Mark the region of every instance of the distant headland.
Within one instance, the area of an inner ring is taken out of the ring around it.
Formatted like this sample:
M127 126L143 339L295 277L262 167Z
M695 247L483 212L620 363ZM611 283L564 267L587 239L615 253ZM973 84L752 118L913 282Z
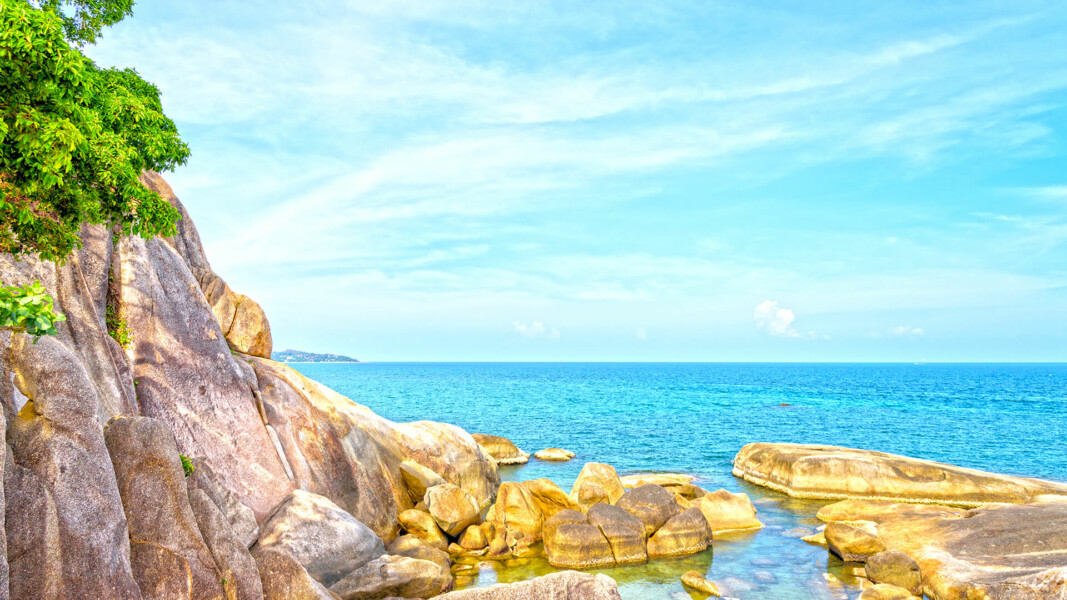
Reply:
M284 350L272 353L271 359L277 362L294 363L298 363L351 362L361 362L354 358L342 355L327 353L316 353L290 349Z

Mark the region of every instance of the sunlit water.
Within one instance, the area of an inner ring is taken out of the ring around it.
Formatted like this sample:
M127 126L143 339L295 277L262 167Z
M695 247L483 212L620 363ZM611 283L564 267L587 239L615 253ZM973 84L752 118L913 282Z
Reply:
M732 458L745 443L756 441L824 443L885 451L999 472L1067 481L1067 365L942 365L654 364L435 364L364 363L360 364L294 364L300 371L395 421L430 420L454 423L467 430L505 436L530 453L545 447L562 447L578 453L575 461L551 464L532 459L527 466L501 468L502 479L522 481L546 476L568 490L585 461L612 463L621 474L655 471L690 473L703 488L746 492L752 497L766 526L759 532L715 539L713 550L681 559L655 559L644 565L603 570L618 581L623 598L630 600L690 598L678 580L682 573L697 568L731 595L747 599L856 598L859 581L823 548L800 541L820 524L814 517L821 503L794 500L744 482L730 475ZM555 570L541 558L515 563L483 562L471 586L517 581Z

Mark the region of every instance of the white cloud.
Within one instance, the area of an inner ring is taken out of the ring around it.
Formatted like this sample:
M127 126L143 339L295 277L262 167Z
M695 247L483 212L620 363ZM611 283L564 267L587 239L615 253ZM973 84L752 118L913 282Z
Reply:
M518 321L513 321L513 329L524 337L531 338L560 339L560 333L558 329L546 326L544 322L538 321L534 321L528 324Z
M754 311L753 317L756 327L772 336L791 337L796 337L800 334L792 327L796 317L791 309L780 308L777 301L768 300L759 304Z
M889 335L896 337L921 337L925 335L924 329L920 327L915 327L908 325L901 325L889 330Z

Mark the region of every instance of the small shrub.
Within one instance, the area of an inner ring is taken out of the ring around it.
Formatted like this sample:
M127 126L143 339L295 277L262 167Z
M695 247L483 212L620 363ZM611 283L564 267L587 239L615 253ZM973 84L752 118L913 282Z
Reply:
M118 311L112 306L107 306L105 318L107 329L110 336L124 349L128 348L132 341L133 337L126 320L118 314Z
M37 338L44 335L56 335L55 323L67 320L65 316L54 312L53 300L38 280L24 286L0 286L0 328L25 332Z
M186 478L193 474L195 467L191 461L189 457L179 454L182 464Z

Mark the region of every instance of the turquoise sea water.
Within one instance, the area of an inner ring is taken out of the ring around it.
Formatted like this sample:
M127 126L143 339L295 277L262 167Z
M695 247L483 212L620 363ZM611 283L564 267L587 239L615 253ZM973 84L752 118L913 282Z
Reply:
M848 575L849 566L827 556L825 549L799 541L820 525L814 516L821 504L794 500L746 483L730 475L732 458L743 445L754 441L824 443L884 451L1010 474L1067 481L1067 365L803 364L362 363L358 364L294 364L296 369L394 421L431 420L453 423L469 431L506 436L529 453L549 446L574 450L577 459L567 463L530 462L527 466L501 468L503 480L552 479L567 490L586 461L609 462L622 474L642 472L681 472L697 476L702 487L747 492L754 500L766 527L758 532L715 541L714 549L696 556L604 571L618 580L624 599L688 598L677 578L694 567L724 586L729 595L745 598L853 598L859 594L858 580ZM521 579L552 570L543 560L511 565L484 563L473 586Z

